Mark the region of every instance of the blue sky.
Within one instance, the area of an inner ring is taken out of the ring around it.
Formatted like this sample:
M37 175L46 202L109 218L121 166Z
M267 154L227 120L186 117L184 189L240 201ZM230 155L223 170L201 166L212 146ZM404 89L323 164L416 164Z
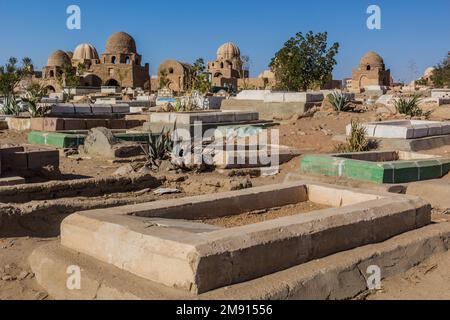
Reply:
M185 0L155 1L143 0L0 0L0 64L11 56L21 57L30 56L38 69L43 66L51 52L58 49L73 51L77 44L86 42L94 45L101 55L108 35L116 31L126 31L136 39L138 50L143 56L143 60L150 63L151 73L155 75L158 64L169 57L190 63L200 56L207 60L213 60L218 45L230 41L235 42L241 49L242 53L251 56L251 74L256 75L266 68L275 53L289 37L300 31L328 31L330 40L339 42L341 47L334 75L336 79L350 77L352 68L357 67L360 57L367 51L376 51L382 55L396 80L410 81L414 75L411 65L415 64L419 73L443 59L450 49L450 0L339 0L229 0L225 1ZM66 29L67 7L72 4L80 5L82 15L82 30L70 30ZM382 30L370 30L366 27L367 7L372 4L380 5L382 12Z

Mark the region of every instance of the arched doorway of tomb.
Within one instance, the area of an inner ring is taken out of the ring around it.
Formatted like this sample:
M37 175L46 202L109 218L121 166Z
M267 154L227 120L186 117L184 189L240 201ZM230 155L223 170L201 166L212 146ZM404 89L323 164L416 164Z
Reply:
M50 86L46 86L45 89L48 95L50 93L55 93L56 91L56 90L53 86L49 85Z
M94 74L89 74L84 77L84 82L86 86L95 87L101 87L102 81L99 77Z
M362 90L363 89L367 86L368 86L368 80L369 80L367 76L363 75L363 77L362 75L359 82L359 86Z
M119 82L117 80L113 79L110 79L106 81L105 84L106 86L117 87L119 86Z

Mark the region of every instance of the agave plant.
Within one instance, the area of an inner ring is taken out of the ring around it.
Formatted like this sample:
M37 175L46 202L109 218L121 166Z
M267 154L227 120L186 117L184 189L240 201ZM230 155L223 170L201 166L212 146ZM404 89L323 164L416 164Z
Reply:
M398 113L413 117L419 116L423 116L423 112L420 108L419 105L422 99L420 95L415 94L413 97L407 98L400 97L396 99L395 98L394 105Z
M328 99L331 104L333 107L334 111L341 112L346 112L351 110L351 102L350 98L346 95L338 91L336 91L328 95Z
M145 166L153 168L159 168L161 161L168 160L170 159L173 147L173 143L170 131L165 132L164 128L159 135L149 134L149 141L142 148L146 157L146 161Z
M28 87L24 97L23 96L23 101L28 103L28 110L32 118L33 117L44 117L47 113L49 111L49 107L40 104L41 99L43 98L46 92L45 88L36 83L34 83Z
M180 99L178 98L177 97L175 104L174 103L174 108L175 112L182 112L184 111L184 107Z
M21 111L20 108L20 107L16 100L14 96L7 96L4 101L4 105L2 110L5 115L8 115L19 116Z

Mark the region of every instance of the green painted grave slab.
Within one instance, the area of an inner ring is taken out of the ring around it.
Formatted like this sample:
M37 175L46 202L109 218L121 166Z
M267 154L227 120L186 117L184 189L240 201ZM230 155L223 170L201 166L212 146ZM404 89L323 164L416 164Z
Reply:
M335 155L306 155L301 158L300 169L301 173L306 173L337 177L343 177L357 180L373 182L380 184L387 183L391 184L396 183L404 183L434 179L439 179L450 172L450 159L441 157L422 159L390 161L381 162L367 161L354 159L351 155L356 154L345 154Z
M30 144L51 146L57 148L65 149L72 148L78 148L79 146L84 144L84 141L87 135L83 133L53 132L32 131L28 135L28 141ZM149 133L115 133L114 136L121 140L127 141L138 142L149 142Z

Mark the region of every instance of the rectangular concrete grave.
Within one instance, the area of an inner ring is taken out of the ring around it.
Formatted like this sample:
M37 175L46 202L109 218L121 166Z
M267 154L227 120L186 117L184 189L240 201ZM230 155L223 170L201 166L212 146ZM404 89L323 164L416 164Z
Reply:
M279 119L283 119L287 120L292 118L295 115L302 115L315 106L321 104L321 102L267 102L255 100L226 99L222 101L221 108L222 111L231 110L229 111L237 110L249 112L258 112L260 119L268 120Z
M103 115L118 114L125 114L130 113L130 106L124 103L118 104L85 104L59 103L51 106L50 114L54 116L63 116L68 117L76 115L83 116Z
M55 168L59 168L59 152L55 150L27 150L23 147L12 147L8 148L0 148L0 175L5 175L5 173L26 173L31 170L37 170L47 166L52 166Z
M351 153L325 155L307 155L301 158L300 173L325 175L326 176L342 177L372 182L381 184L386 183L405 183L440 178L450 172L450 159L437 156L401 151L377 151L373 152Z
M184 133L189 133L189 135L179 137L185 139L200 138L199 134L203 135L208 132L213 136L214 131L219 129L219 128L232 126L237 127L254 126L258 127L272 124L272 121L260 121L259 116L257 112L249 112L227 111L220 112L210 111L206 111L202 112L168 113L152 113L150 116L150 121L145 123L143 126L143 131L149 131L154 133L158 133L162 131L173 131L175 128Z
M168 113L152 113L150 116L150 122L158 122L174 124L174 123L181 124L193 124L196 122L201 122L210 124L217 123L226 123L241 122L254 121L259 120L258 113L254 112L248 112L229 111L225 112L190 112Z
M294 158L301 155L298 150L286 146L278 145L236 145L231 147L224 143L222 150L218 149L217 146L211 146L211 151L214 154L213 161L216 168L225 169L252 168L279 166L280 165L290 161Z
M431 221L431 206L421 199L408 196L379 193L299 181L286 184L267 186L227 193L201 196L107 209L78 212L65 219L61 227L61 243L64 247L89 256L145 279L167 286L199 294L218 288L254 279L339 252L374 243L382 242L394 236L428 225ZM257 210L295 204L304 201L310 201L333 208L311 212L229 229L212 229L190 222L184 225L183 221L222 217Z
M413 139L436 136L446 135L450 135L450 122L429 121L413 120L396 120L394 121L388 121L365 123L363 125L366 129L368 137L377 138L404 139ZM346 127L346 132L348 136L351 134L351 124Z
M107 264L65 248L58 244L49 244L37 248L29 258L30 265L38 283L48 292L53 299L64 300L205 300L267 300L350 300L367 291L367 281L368 275L361 271L371 266L379 266L382 271L382 280L404 273L437 254L447 252L450 238L450 223L438 223L405 233L380 243L360 247L306 263L260 278L219 289L195 296L183 291L169 288L126 272ZM81 290L69 290L66 285L68 268L75 265L81 267L83 283Z
M437 98L441 99L450 100L450 89L433 89L431 92L431 97L433 98Z
M295 102L298 103L302 103L321 102L324 98L324 94L321 92L301 92L297 93L291 92L274 92L264 95L264 103L291 103Z

